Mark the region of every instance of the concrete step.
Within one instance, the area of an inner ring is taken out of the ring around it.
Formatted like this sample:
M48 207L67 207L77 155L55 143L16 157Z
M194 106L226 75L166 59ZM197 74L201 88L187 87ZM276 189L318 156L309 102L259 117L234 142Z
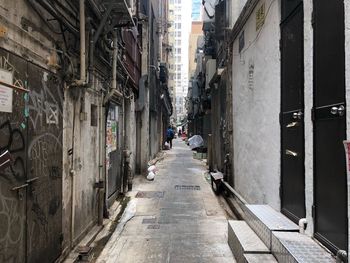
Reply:
M264 254L269 254L270 250L267 247L261 240L248 225L245 221L237 221L229 220L228 223L228 243L234 255L237 262L240 263L251 262L255 261L246 261L250 258L245 258L245 255L254 253L255 255Z
M279 262L298 263L296 262L305 263L323 263L336 262L336 260L322 247L308 236L294 232L284 232L272 231L272 252L275 256Z
M298 232L300 227L279 212L275 211L274 209L267 205L246 205L244 209L245 209L245 219L248 224L260 238L271 251L272 239L272 231L277 231Z

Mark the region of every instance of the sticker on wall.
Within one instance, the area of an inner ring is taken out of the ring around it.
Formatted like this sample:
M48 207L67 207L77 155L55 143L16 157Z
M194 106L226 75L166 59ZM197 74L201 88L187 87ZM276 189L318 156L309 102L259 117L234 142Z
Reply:
M13 93L13 89L11 88L9 88L3 85L0 85L0 112L3 112L12 113ZM12 84L13 82L13 76L11 72L4 70L0 69L0 81L8 84Z

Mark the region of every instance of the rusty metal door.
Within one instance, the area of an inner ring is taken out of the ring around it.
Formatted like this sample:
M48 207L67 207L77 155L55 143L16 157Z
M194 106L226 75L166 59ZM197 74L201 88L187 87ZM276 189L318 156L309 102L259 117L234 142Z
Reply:
M31 186L28 190L27 205L27 240L28 262L52 262L59 257L61 252L62 226L62 138L63 126L62 109L63 101L62 86L60 81L55 75L29 63L28 66L28 79L29 97L27 102L28 118L28 180Z
M281 211L292 220L297 223L301 218L305 217L305 192L304 159L304 56L304 49L303 24L304 20L303 11L303 2L299 0L294 0L290 1L282 1L281 43L281 112L280 116L281 130Z
M63 102L60 82L54 75L0 48L0 77L11 74L11 84L29 89L28 93L14 89L12 113L0 112L0 258L0 262L52 262L59 257L61 252L62 224L62 108Z
M115 104L111 103L108 109L108 112L106 126L106 162L107 178L107 199L109 206L114 201L117 196L121 193L123 184L122 167L122 147L121 136L122 128L121 107Z
M313 111L314 127L314 205L315 237L335 253L340 249L347 251L348 245L348 201L346 168L343 141L346 137L345 72L345 40L344 9L344 0L334 0L331 4L326 0L314 0L314 70L314 107Z
M27 128L27 119L24 114L26 93L19 91L13 90L13 101L12 112L0 112L0 211L0 262L25 262L26 254L26 207L27 175L26 170ZM0 49L0 79L8 83L5 78L10 77L10 82L23 86L26 81L27 64L20 58ZM4 86L0 86L0 92L4 90Z

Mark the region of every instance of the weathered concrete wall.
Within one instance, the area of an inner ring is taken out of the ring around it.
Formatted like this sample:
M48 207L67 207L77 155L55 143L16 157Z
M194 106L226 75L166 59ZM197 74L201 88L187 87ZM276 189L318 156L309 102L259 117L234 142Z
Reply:
M97 189L93 187L95 183L99 181L99 124L97 120L97 126L91 126L91 105L95 105L99 108L102 104L99 95L91 91L85 92L78 88L66 91L65 111L64 109L66 122L63 128L64 140L64 148L63 155L64 165L63 198L63 216L64 236L65 240L64 244L68 245L71 237L72 201L72 192L73 190L72 183L74 179L74 212L73 221L74 219L72 238L73 236L73 242L77 242L97 221L97 209L98 205L97 201ZM86 112L86 119L79 119L80 112ZM71 174L71 170L74 170L74 175ZM67 153L72 149L72 154ZM78 99L73 97L78 96ZM73 133L73 126L74 128L74 136Z
M131 151L130 160L130 166L133 173L134 174L135 174L136 164L136 122L135 105L135 101L133 95L130 99L126 100L125 108L126 120L126 146L129 151Z
M233 51L232 77L233 81L233 119L234 149L235 153L234 160L235 188L246 198L249 203L266 203L279 210L280 206L279 190L280 184L280 127L279 123L280 101L280 63L279 40L280 31L279 27L280 19L280 7L277 1L267 0L269 1L261 1L256 8L244 27L245 43L243 50L239 53L238 39L234 42ZM256 32L255 12L262 2L265 2L266 10L269 10L263 27L260 32Z

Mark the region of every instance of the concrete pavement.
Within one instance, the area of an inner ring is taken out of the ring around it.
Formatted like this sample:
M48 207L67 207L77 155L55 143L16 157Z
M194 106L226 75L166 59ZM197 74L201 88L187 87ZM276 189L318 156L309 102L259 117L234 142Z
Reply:
M165 159L157 164L158 171L154 181L150 182L143 177L135 178L134 189L130 194L131 200L124 213L118 226L96 262L121 262L125 263L152 262L183 262L187 263L198 262L218 262L223 263L235 261L227 242L227 221L231 217L225 210L225 204L214 195L209 184L205 179L204 174L206 170L204 163L193 159L192 153L182 140L174 140L174 148L167 152Z

